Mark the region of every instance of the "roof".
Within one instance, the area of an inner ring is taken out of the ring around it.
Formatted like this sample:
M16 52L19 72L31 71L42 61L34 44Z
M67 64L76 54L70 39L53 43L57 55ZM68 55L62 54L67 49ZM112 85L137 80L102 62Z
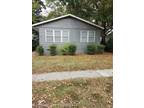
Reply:
M89 21L85 20L81 18L71 14L66 14L68 15L65 15L55 18L48 20L37 23L33 24L32 27L39 26L39 25L51 22L57 20L69 17L71 17L86 23L95 27L97 27L101 29L105 29L104 28Z

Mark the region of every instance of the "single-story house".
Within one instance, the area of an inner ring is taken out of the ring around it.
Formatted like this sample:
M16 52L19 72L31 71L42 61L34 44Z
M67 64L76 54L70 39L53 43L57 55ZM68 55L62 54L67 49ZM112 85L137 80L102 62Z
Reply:
M72 43L76 45L77 46L77 50L76 53L85 53L86 51L86 46L91 43L95 43L99 44L101 39L100 34L101 36L101 30L104 28L100 26L92 23L83 19L78 17L71 14L67 14L69 15L66 15L52 19L45 21L34 24L32 26L33 29L39 32L39 43L44 49L45 54L47 54L49 53L47 49L49 48L47 47L53 44L58 45L58 46L62 45L66 43Z

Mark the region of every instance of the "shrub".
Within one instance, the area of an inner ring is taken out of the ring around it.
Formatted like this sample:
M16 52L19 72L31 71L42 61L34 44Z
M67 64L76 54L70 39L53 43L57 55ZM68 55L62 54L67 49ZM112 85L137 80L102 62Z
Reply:
M111 38L107 41L105 50L109 52L113 52L113 38Z
M64 55L68 55L69 53L69 51L68 44L64 44L61 48L60 50L63 56Z
M70 44L69 47L69 54L71 55L75 55L76 50L76 46L72 44Z
M105 45L104 47L104 45L94 44L91 44L87 45L87 54L92 54L90 55L95 54L100 54L104 52Z
M50 55L53 56L55 56L57 53L57 46L55 45L50 45L48 50L50 51Z
M42 46L37 46L36 51L40 56L44 55L44 50Z
M95 54L96 50L96 44L91 44L87 45L87 54Z
M76 46L72 44L64 44L61 49L62 56L63 55L75 55L76 50Z
M96 53L98 54L102 54L104 51L105 46L103 45L96 45Z

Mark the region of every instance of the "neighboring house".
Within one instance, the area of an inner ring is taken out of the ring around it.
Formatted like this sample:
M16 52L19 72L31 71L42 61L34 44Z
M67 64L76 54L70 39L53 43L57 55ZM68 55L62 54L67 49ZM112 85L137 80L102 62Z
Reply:
M101 36L100 38L101 31L103 28L103 27L96 25L90 22L73 15L69 14L67 15L66 15L49 20L38 23L32 25L33 29L39 32L39 43L42 47L43 46L45 54L48 54L48 46L54 44L59 46L64 44L67 43L72 43L76 45L77 46L77 50L76 53L84 53L86 52L86 48L87 44L94 43L95 43L99 44L100 42Z

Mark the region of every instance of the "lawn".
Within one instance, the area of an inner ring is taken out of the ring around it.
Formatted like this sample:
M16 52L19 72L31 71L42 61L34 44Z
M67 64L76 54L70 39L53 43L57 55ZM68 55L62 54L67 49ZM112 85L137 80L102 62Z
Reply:
M113 91L112 86L113 88L113 81L112 77L108 77L110 78L104 78L86 79L79 79L67 80L59 81L41 82L33 82L33 88L32 92L33 94L32 101L33 101L32 103L36 105L37 104L41 101L43 105L44 104L48 104L49 106L49 108L112 108L113 100L113 94L112 96Z
M32 63L32 70L33 74L45 73L49 72L70 71L83 70L100 69L107 69L112 68L112 53L103 53L105 54L91 55L83 55L67 56L33 56Z

